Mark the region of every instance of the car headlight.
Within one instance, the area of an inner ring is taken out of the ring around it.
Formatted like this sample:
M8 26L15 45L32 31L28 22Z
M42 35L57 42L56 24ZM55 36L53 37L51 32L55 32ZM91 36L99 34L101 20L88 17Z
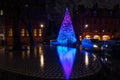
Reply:
M98 46L97 45L93 45L94 48L98 48Z

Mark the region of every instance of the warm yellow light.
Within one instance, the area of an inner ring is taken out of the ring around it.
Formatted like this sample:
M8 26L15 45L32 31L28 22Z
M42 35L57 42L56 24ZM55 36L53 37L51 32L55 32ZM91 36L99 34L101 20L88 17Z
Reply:
M110 38L110 36L108 35L103 35L102 38L104 41L107 40L111 39Z
M28 31L26 31L26 35L29 36Z
M94 35L93 39L94 38L95 39L99 39L100 41L100 36L98 35Z
M43 47L39 46L39 54L43 53L42 52L42 48Z
M37 36L37 31L38 30L34 29L34 36Z
M90 39L92 37L90 35L86 35L85 37L86 39Z
M27 50L28 48L27 53L27 58L31 57L30 56L30 46L27 46Z
M25 36L25 29L21 29L21 36Z
M42 31L43 30L39 29L39 36L42 36Z
M89 64L89 57L87 51L85 54L85 62L86 68Z
M42 69L44 66L44 58L43 53L40 57L40 65Z
M40 67L43 68L44 68L44 59L43 50L41 46L39 46L39 51L40 63Z
M13 31L11 27L8 32L8 36L12 36L13 35Z
M25 57L25 51L22 51L22 59L26 58Z

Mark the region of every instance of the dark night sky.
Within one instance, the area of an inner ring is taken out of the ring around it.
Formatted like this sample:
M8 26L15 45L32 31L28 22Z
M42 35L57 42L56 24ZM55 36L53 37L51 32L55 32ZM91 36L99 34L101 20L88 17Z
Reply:
M93 7L91 6L95 3L98 3L99 7L108 8L113 8L114 5L119 4L120 6L120 0L74 0L79 4L83 4L87 7Z
M83 4L87 7L91 7L94 5L92 4L98 3L99 7L108 8L113 8L114 5L119 4L120 6L120 0L45 0L48 1L58 1L63 2L63 3L68 1L72 3L70 4L77 4L75 5ZM39 1L40 2L43 0L23 0L24 1L37 2ZM6 1L10 1L11 2L16 0L0 0L0 2L2 1L6 3ZM61 6L63 6L62 4ZM1 3L1 4L2 4L3 3ZM22 0L21 0L21 1L22 1Z
M105 8L112 9L115 5L119 4L120 7L120 0L56 0L57 3L55 9L56 7L57 12L61 12L60 13L62 12L63 13L66 7L65 4L66 6L66 2L69 6L69 9L71 9L70 11L72 12L72 8L75 6L77 10L77 6L82 4L86 6L84 7L89 7L89 8L93 7L93 5L97 3L99 8ZM54 1L55 0L53 0L53 1Z

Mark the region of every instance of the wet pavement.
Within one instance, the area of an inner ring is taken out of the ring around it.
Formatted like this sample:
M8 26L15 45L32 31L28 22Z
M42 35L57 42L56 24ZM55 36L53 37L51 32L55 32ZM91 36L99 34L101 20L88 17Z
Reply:
M60 80L58 79L67 80L71 79L92 80L119 80L120 70L120 62L119 58L113 57L109 53L105 52L89 52L81 49L81 47L77 48L73 48L61 46L55 46L43 45L39 45L34 48L30 48L30 46L24 46L22 47L26 49L25 50L19 51L14 51L8 50L11 48L9 47L5 48L1 47L0 50L0 79L3 80L37 80L46 79L46 80L50 79L55 80L55 79Z

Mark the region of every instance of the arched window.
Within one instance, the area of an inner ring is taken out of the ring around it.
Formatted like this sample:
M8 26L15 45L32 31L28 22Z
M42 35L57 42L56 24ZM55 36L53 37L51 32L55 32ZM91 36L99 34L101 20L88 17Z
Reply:
M94 38L95 39L99 39L100 41L100 36L98 35L94 35L93 39Z
M106 41L104 40L109 40L110 38L110 36L108 35L103 35L102 38L102 40Z
M90 39L92 37L90 35L86 35L85 37L86 39Z

